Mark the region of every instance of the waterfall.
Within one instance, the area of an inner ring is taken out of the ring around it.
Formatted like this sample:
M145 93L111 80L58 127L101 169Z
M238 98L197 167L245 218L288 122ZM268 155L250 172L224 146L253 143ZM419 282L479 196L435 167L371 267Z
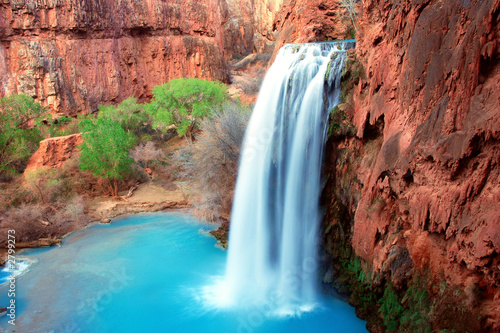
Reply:
M345 59L345 50L355 46L355 41L342 41L295 45L286 45L280 50L263 83L245 135L232 212L226 273L218 296L228 305L246 304L250 302L269 305L273 310L286 313L296 313L315 305L316 287L318 228L320 220L319 199L321 188L321 165L327 130L329 112L338 102L340 94L340 78Z

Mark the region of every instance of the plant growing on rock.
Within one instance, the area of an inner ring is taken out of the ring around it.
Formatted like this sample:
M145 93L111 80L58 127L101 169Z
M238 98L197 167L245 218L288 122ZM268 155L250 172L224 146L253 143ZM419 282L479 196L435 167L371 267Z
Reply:
M84 120L81 124L83 135L83 142L80 146L81 153L80 162L80 169L91 171L93 175L102 178L107 179L110 193L114 196L118 196L118 180L124 179L124 177L130 173L133 160L129 155L129 150L135 142L135 137L131 134L127 132L117 123L107 119L100 118L94 121L89 119Z
M356 132L356 128L350 123L346 114L343 110L340 109L339 104L332 109L329 116L328 138L340 138L348 136L354 136Z
M10 171L14 171L16 162L25 162L37 148L39 142L42 138L39 129L37 125L44 112L43 107L31 98L25 95L12 95L0 99L0 174Z
M146 112L150 114L154 122L153 126L165 130L171 125L175 128L179 136L184 136L187 138L191 136L191 131L196 127L200 120L211 114L212 109L219 108L227 98L227 86L222 83L215 81L207 81L193 78L189 79L180 78L172 80L162 85L153 87L153 98L150 104L146 105Z
M404 307L399 303L398 296L390 284L386 288L384 292L383 297L379 301L380 305L379 313L383 316L384 320L384 324L389 332L396 331L400 324L400 319L404 312Z
M357 15L355 6L358 1L359 0L341 0L341 7L345 9L348 13L350 19L353 26L354 30L357 30Z

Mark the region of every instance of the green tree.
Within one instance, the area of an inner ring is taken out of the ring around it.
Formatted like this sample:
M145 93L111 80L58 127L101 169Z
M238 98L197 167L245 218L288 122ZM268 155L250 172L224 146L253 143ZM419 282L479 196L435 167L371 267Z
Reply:
M227 86L221 82L215 81L207 81L193 78L187 79L182 78L172 80L165 84L153 87L153 100L146 106L146 110L152 117L154 122L153 126L164 130L170 125L174 126L179 135L188 137L195 126L198 124L199 120L209 115L213 108L219 108L227 98Z
M83 142L80 146L81 153L80 160L80 169L91 171L95 176L107 179L108 181L110 193L114 196L118 196L118 180L122 179L130 173L132 163L133 159L129 157L129 149L135 144L135 138L132 134L125 131L119 124L108 119L100 119L94 120L86 119L82 121L81 125L83 136Z
M11 95L7 97L0 98L0 173L13 169L12 164L19 161L26 161L38 147L39 141L42 139L38 125L40 118L44 112L44 108L30 97L22 95Z
M129 97L117 106L109 105L100 105L99 108L98 118L107 119L118 123L127 131L135 131L141 128L149 119L148 114L144 113L144 105L137 103L137 98Z

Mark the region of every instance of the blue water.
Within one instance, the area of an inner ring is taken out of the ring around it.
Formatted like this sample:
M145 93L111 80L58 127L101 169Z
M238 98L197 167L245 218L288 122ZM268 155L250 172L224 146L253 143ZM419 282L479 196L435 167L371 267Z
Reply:
M10 276L10 274L9 273L4 271L5 270L0 270L0 283L2 283L7 282L7 281Z
M206 233L212 226L199 223L189 216L176 213L159 213L135 216L114 221L111 225L96 225L67 237L61 247L32 250L22 254L34 262L28 272L16 279L16 327L7 323L7 316L0 319L1 332L49 332L62 333L97 332L172 332L241 333L312 332L366 332L365 322L355 317L354 309L342 301L324 296L318 308L299 317L280 317L270 312L265 304L226 309L212 309L202 297L202 290L213 282L214 277L223 275L226 263L226 252L214 246L216 241ZM0 307L8 304L7 288L5 284L0 287Z

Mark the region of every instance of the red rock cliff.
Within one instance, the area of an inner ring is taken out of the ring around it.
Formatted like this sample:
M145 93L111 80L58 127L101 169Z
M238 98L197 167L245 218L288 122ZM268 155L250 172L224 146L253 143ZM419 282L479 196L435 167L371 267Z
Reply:
M500 0L473 1L405 0L364 1L359 6L357 61L359 81L350 95L351 105L342 105L358 134L353 137L338 136L329 142L330 159L326 161L334 165L335 198L329 204L339 200L348 208L353 219L352 245L356 254L368 264L364 268L400 287L414 274L427 274L431 282L428 286L431 297L441 297L440 283L445 283L450 290L459 290L448 301L435 308L433 326L436 330L454 327L459 331L498 330L500 326L500 111ZM328 36L346 35L337 20L329 20L329 8L338 8L335 2L310 0L302 2L289 1L275 23L283 29L278 43L318 40ZM458 302L465 302L462 309Z
M229 49L234 50L233 55L239 56L254 52L262 52L266 53L273 50L276 32L273 29L275 17L280 11L283 0L227 0L231 19L226 23L224 33L225 49Z
M467 292L476 284L485 290L481 307L490 316L483 320L484 328L500 327L500 181L500 21L500 0L451 2L433 1L364 1L357 55L365 67L366 77L361 79L354 94L353 124L358 128L357 136L367 141L378 135L381 145L372 164L361 166L359 177L363 185L359 202L356 208L353 244L357 254L372 263L375 270L381 270L391 253L401 247L407 248L414 264L421 269L429 269L435 280L442 280ZM380 206L372 208L377 200ZM467 295L469 300L475 296Z
M0 95L15 93L24 93L34 97L39 101L57 111L63 111L70 114L95 110L99 104L119 102L130 95L143 100L149 96L152 87L176 77L195 77L225 81L229 79L223 53L232 54L233 49L224 50L224 27L229 19L228 7L225 1L217 0L189 1L170 0L136 1L85 0L39 1L3 1L0 5Z

